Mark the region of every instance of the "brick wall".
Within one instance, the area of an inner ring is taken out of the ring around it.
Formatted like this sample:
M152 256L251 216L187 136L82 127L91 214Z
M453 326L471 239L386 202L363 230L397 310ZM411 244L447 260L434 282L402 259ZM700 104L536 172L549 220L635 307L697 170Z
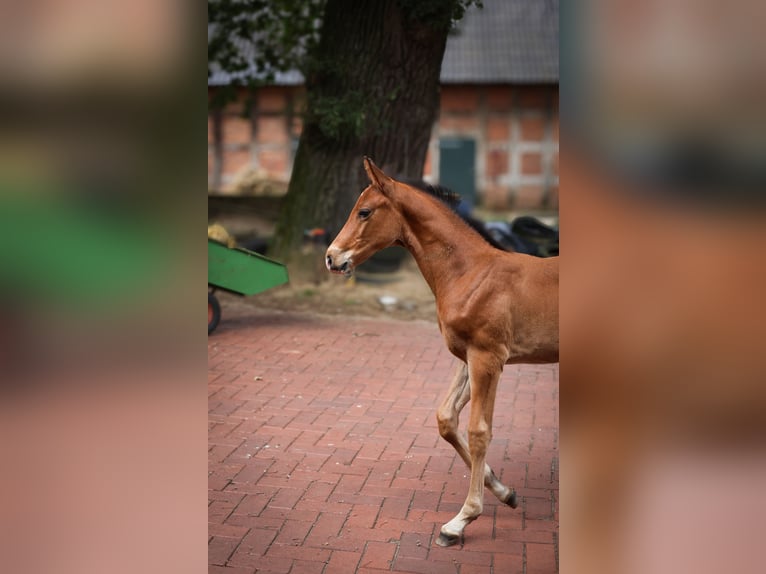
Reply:
M294 158L295 145L300 134L301 124L299 115L303 104L303 89L299 87L275 87L261 88L255 91L239 90L237 99L223 108L219 113L210 113L208 135L208 186L211 191L226 193L237 193L239 184L250 174L256 172L262 177L285 182L289 180Z
M480 203L495 209L521 208L557 208L558 202L558 86L442 86L440 116L432 134L425 174L426 179L437 183L439 179L439 142L441 138L458 136L473 138L476 143L476 184Z
M439 138L459 136L474 139L476 143L476 185L479 202L493 209L557 208L558 202L558 86L508 86L442 85L440 116L434 126L424 172L425 179L436 183L439 179ZM287 182L290 176L296 143L301 129L300 111L303 103L303 89L299 87L268 87L250 93L243 90L238 100L209 118L208 143L208 160L209 188L215 192L236 193L238 184L247 175L255 171L264 177Z

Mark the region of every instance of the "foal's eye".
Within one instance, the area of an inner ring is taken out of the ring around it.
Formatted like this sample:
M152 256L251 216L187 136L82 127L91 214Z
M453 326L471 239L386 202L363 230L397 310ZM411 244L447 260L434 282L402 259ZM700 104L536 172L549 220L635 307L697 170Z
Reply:
M358 216L361 220L365 220L366 219L371 215L372 211L372 210L367 208L363 208L358 211Z

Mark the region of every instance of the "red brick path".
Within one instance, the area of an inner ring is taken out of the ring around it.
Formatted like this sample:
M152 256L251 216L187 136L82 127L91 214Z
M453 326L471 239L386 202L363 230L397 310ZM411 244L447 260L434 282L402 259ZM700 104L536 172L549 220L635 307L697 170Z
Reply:
M441 525L459 510L468 488L467 469L451 447L438 436L434 410L446 390L455 364L434 324L364 319L348 319L244 310L233 316L225 308L222 324L209 338L209 571L213 573L377 573L386 572L475 574L551 573L558 570L558 366L510 366L502 376L496 404L493 441L487 459L500 478L516 488L521 500L516 510L501 504L487 492L483 516L466 528L464 545L445 549L433 545Z

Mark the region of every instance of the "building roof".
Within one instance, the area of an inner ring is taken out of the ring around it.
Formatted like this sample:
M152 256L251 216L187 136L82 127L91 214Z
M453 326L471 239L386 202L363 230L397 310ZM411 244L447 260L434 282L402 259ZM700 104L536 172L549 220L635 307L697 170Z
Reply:
M234 81L251 77L257 77L257 70L254 66L244 72L230 73L224 71L214 64L211 67L211 74L208 78L208 86L220 86L227 85ZM298 70L292 70L287 72L279 72L275 73L273 82L269 82L270 85L287 86L295 86L304 84L304 77ZM242 51L246 53L247 49ZM247 46L252 47L249 43Z
M470 7L448 40L441 70L441 83L557 83L559 78L559 0L483 0L483 8Z
M464 83L508 83L512 84L559 83L559 0L483 0L483 9L471 6L448 39L441 70L441 82L449 84ZM225 85L239 78L254 74L256 70L252 69L239 74L230 74L212 66L212 75L208 77L208 86ZM276 74L273 85L301 85L304 79L299 71ZM254 50L252 43L239 41L240 50L245 54ZM210 26L208 32L209 39L212 31Z

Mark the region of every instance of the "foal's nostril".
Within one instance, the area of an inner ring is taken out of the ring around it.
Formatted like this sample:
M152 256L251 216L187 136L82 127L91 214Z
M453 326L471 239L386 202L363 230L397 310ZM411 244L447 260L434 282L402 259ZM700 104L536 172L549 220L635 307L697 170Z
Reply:
M346 261L340 266L339 270L344 272L348 269L349 265L348 261Z
M331 266L332 264L332 257L329 255L327 255L326 258L326 262L328 266Z

